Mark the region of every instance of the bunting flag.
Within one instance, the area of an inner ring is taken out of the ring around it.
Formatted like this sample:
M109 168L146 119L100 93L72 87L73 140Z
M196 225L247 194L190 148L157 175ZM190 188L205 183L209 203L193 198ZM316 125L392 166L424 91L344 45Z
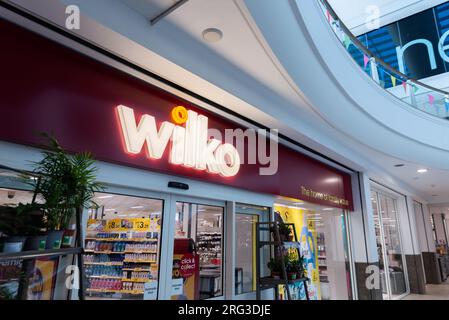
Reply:
M415 84L412 85L414 92L415 93L417 93L419 89Z
M408 82L404 81L403 80L402 85L404 89L405 93L407 93L407 83Z
M449 100L447 99L446 98L444 102L445 106L446 112L449 112Z
M396 77L392 76L391 77L392 86L395 87L396 85L397 80Z
M328 9L326 12L327 18L329 23L331 23L331 15Z
M367 66L370 60L370 58L368 56L364 54L364 68L366 69Z
M351 44L352 43L349 37L345 34L344 35L343 43L348 51L349 47Z
M430 105L434 105L435 97L433 95L429 94L428 95Z

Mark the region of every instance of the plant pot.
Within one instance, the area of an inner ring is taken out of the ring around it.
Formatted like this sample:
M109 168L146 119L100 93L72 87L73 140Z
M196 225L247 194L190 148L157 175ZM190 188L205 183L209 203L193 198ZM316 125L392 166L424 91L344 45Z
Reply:
M281 279L281 273L279 272L273 272L272 270L271 275L271 277L275 279Z
M2 252L7 253L12 253L21 252L24 246L25 240L26 242L26 237L24 236L12 236L14 237L10 237L6 238L3 242L3 245Z
M24 250L44 250L46 249L47 235L37 235L33 236L29 236L26 241L24 246Z
M59 249L61 246L62 239L64 232L63 230L51 230L53 231L49 231L48 234L46 244L46 249Z
M68 229L64 230L61 247L65 248L69 248L74 246L75 240L75 236L76 230L72 229Z
M291 280L296 280L297 278L297 274L295 273L290 272L289 274L288 272L288 279Z

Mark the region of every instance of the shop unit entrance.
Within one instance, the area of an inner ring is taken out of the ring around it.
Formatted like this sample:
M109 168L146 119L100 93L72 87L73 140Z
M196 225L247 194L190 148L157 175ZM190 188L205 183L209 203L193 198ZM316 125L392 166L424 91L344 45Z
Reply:
M402 243L398 203L398 199L392 195L375 189L371 190L372 199L373 215L375 227L376 239L378 254L379 258L380 284L384 299L398 299L408 294L409 290L406 261Z
M169 240L168 248L173 247L173 272L170 283L166 288L171 291L165 293L171 295L170 299L223 299L225 292L225 267L224 263L225 235L226 219L225 221L226 202L198 198L170 195L170 213L171 223L169 227L169 233L173 235Z
M220 298L224 297L224 266L225 202L143 191L110 187L107 193L98 193L95 198L96 204L86 212L86 219L84 268L86 288L86 298L91 299L184 299L183 300Z

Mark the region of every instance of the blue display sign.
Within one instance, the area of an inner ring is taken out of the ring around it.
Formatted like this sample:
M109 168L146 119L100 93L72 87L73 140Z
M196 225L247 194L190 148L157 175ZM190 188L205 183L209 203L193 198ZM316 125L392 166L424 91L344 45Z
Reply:
M440 5L365 34L359 36L358 39L375 54L391 66L412 78L421 79L447 72L449 71L449 2ZM363 68L364 64L363 54L352 45L349 49L351 54ZM386 87L391 87L391 80L389 76L380 73L381 81L383 81Z

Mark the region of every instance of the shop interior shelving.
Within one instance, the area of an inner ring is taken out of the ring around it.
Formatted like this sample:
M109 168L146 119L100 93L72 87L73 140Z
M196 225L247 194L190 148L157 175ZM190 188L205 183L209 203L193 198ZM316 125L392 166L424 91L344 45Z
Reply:
M261 276L261 263L260 250L267 246L270 247L270 253L279 254L283 257L286 249L293 249L297 251L297 255L301 257L300 248L300 244L298 241L295 225L291 223L286 223L285 225L289 226L293 232L294 240L290 242L285 242L280 240L279 223L278 221L272 221L268 222L256 222L256 245L257 249L256 258L256 299L261 301L261 290L272 288L275 290L275 299L279 299L279 286L284 285L288 300L292 300L292 296L290 290L290 285L298 283L303 283L305 292L306 299L309 300L309 296L307 284L309 280L307 277L289 280L287 277L286 267L281 258L282 266L281 278L265 277ZM268 241L261 241L263 232L274 232L274 237Z
M122 295L139 296L144 294L144 284L154 279L153 273L158 273L153 267L157 264L158 250L158 238L132 238L132 232L120 231L122 232L111 232L110 238L91 236L85 238L86 248L97 247L97 245L106 244L114 248L117 243L123 243L118 251L111 250L85 249L86 257L85 265L88 286L86 290L90 295L94 294L121 295L116 298L124 297ZM154 249L126 249L130 245L148 245Z

